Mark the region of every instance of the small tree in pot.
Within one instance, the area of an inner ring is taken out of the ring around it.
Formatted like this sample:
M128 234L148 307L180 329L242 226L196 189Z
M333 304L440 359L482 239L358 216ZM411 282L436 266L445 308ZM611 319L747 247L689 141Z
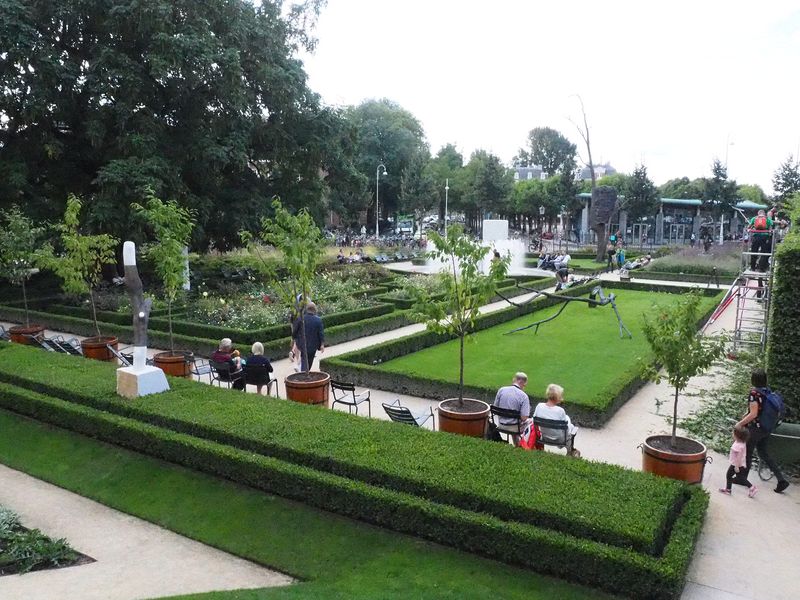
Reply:
M186 267L184 249L188 246L195 223L195 211L181 207L175 200L164 202L149 192L146 207L134 203L131 208L146 220L155 235L156 241L146 247L145 254L152 260L157 275L161 281L165 298L167 302L170 352L159 353L154 358L156 365L168 374L176 376L190 376L187 364L192 358L191 353L175 353L172 320L172 308L182 290L186 275Z
M38 324L31 326L29 312L26 283L52 255L50 244L41 242L46 228L34 226L33 222L21 212L18 206L12 205L2 216L2 224L0 224L0 277L7 279L14 285L20 285L22 290L25 319L25 325L12 327L10 331L13 340L24 342L26 336L39 336L45 328Z
M280 299L287 307L292 323L299 323L301 363L308 367L305 324L306 308L310 299L311 287L324 244L321 233L310 214L304 209L293 215L283 207L279 199L272 202L274 217L263 219L260 240L278 250L282 255L279 268L286 276L279 276L274 262L268 260L249 232L242 232L242 238L252 253L260 259ZM327 402L329 375L307 371L288 376L285 382L288 398L304 403L319 404Z
M92 315L96 336L85 339L81 343L85 356L102 360L114 360L114 356L107 350L106 345L117 346L118 342L117 337L105 337L101 335L97 319L94 290L100 280L103 265L116 263L115 250L118 243L117 239L107 234L88 235L81 233L79 215L83 203L77 196L69 195L63 222L57 225L63 247L63 253L55 256L49 261L49 267L63 280L62 287L67 294L83 295L88 294L90 299Z
M445 290L443 297L435 298L422 289L417 295L411 314L412 318L425 323L428 330L436 333L457 336L459 340L459 398L445 400L439 404L440 430L479 436L483 434L483 427L489 408L485 402L464 398L464 347L467 336L473 331L480 307L486 304L495 293L497 283L505 277L510 260L509 256L492 259L487 275L481 271L489 249L467 235L460 225L453 225L448 228L446 237L431 231L429 237L435 248L427 254L446 265Z
M674 389L674 398L671 436L659 435L648 437L643 446L643 470L697 484L701 481L706 460L706 448L700 442L677 436L677 411L680 392L685 389L691 378L705 371L718 359L723 356L727 340L724 336L704 337L697 332L701 316L699 308L701 297L696 291L681 297L677 304L669 307L655 307L655 316L645 317L643 328L644 334L654 354L656 363L665 371L666 375L654 367L649 373L650 378L658 383L665 377Z

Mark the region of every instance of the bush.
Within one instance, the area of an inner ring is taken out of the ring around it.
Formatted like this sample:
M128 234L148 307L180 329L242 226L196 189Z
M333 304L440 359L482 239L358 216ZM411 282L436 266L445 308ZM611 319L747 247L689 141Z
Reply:
M707 495L700 489L609 466L576 461L545 453L528 454L513 448L366 420L362 423L402 447L424 447L428 441L469 446L467 471L488 459L496 471L509 472L499 458L515 456L532 463L537 483L548 484L550 462L563 483L573 480L595 494L572 496L572 503L591 501L597 509L609 500L600 489L606 480L593 477L611 477L617 486L625 480L625 488L617 488L615 494L625 498L617 519L629 520L632 506L640 516L648 511L641 498L632 503L628 499L655 486L674 489L667 532L656 556L562 533L547 523L538 526L476 512L430 498L427 493L411 494L340 475L201 438L6 384L0 384L0 405L20 413L138 451L361 520L479 554L640 599L670 600L679 596L707 505ZM258 406L285 405L303 419L315 421L320 417L335 426L338 436L347 435L347 426L362 425L358 417L262 399ZM358 430L345 438L355 443L359 442ZM567 488L548 501L570 496ZM220 398L234 393L214 390ZM529 479L523 472L513 471L522 479ZM104 365L97 365L96 376ZM429 457L419 458L421 464Z
M380 368L381 363L446 342L453 338L428 332L422 332L323 360L322 368L334 378L351 382L360 385L439 400L457 396L457 385L448 379L432 377L418 377L413 375L387 371ZM609 419L645 382L644 372L649 365L632 359L630 366L616 377L612 387L596 398L586 402L569 402L568 410L572 419L584 426L599 427ZM550 298L541 298L529 304L481 315L476 326L476 331L484 330L556 304L558 300ZM670 293L683 293L687 289L674 286L648 284L637 282L617 282L603 281L605 290L622 289ZM464 392L467 396L492 403L497 391L496 387L480 387L467 385ZM568 289L565 294L575 296L585 294L595 286L595 281ZM713 297L721 292L716 289L708 289L701 292L705 297ZM530 394L532 402L545 401L543 397ZM709 315L714 307L710 307L705 311L704 318Z
M79 556L67 543L64 539L52 540L37 530L28 530L23 528L17 515L11 511L0 506L0 575L6 575L14 573L22 574L37 569L62 566L77 561Z
M316 410L286 402L268 402L249 394L239 394L179 379L172 380L172 391L128 401L115 395L113 372L111 366L66 356L48 356L48 361L35 360L38 350L17 346L2 350L0 380L43 393L163 427L358 480L504 518L512 519L615 545L630 546L647 553L659 553L671 516L684 488L679 484L597 463L570 461L565 457L541 453L523 453L510 446L490 445L478 440L442 435L414 428L400 428L393 423L355 418L337 412ZM604 510L594 506L594 497L612 497ZM533 468L537 474L537 485L531 488L527 472ZM453 474L452 465L458 463L464 468L464 475ZM637 489L641 497L631 498L630 489Z
M789 234L776 250L772 293L771 300L769 330L766 359L770 385L783 394L787 408L787 419L795 421L800 420L800 345L800 302L797 295L800 285L800 234L795 231Z

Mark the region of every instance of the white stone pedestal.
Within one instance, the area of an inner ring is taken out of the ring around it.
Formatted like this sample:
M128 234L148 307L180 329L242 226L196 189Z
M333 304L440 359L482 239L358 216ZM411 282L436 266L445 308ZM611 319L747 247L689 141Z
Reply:
M130 399L138 397L166 391L170 389L165 374L161 369L151 366L146 366L139 369L132 367L125 367L117 369L117 393L120 395Z

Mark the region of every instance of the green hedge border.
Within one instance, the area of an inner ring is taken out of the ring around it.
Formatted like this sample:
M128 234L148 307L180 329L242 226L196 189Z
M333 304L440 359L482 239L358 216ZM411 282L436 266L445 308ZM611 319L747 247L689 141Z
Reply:
M359 338L389 331L412 324L407 312L394 310L389 313L336 326L326 327L325 334L327 344L332 345L351 341ZM96 334L92 320L88 319L33 310L30 314L31 321L50 329L85 336L92 336ZM192 352L198 356L210 356L218 346L220 338L207 338L178 334L174 334L175 350ZM284 338L279 338L264 342L265 354L274 360L282 359L288 357L292 339L288 335ZM112 323L100 322L100 330L103 335L115 336L123 343L133 343L133 330L131 326ZM24 312L22 308L0 304L0 318L11 322L24 322ZM167 332L155 330L148 330L148 346L158 348L169 348L169 336ZM234 345L246 346L253 343L233 336Z
M518 282L522 285L536 290L546 289L555 285L555 278L547 277L536 277L532 278L508 278L500 282L496 292L503 294L506 297L512 297L529 293L516 287ZM375 299L384 302L391 303L400 309L411 309L415 302L413 299L392 297L389 293L376 296ZM498 295L494 295L488 302L495 302L502 298ZM433 300L439 300L444 298L444 294L439 294L432 297Z
M116 396L112 366L72 357L49 355L53 358L32 364L39 350L16 346L1 353L0 381L64 400L267 456L432 500L601 542L659 555L681 502L681 486L675 482L623 471L609 465L573 461L567 457L543 453L524 453L515 448L413 428L399 428L390 422L373 420L225 390L184 380L173 380L170 392L131 401ZM626 516L619 520L613 507L599 513L592 511L589 491L614 500ZM524 473L531 468L539 477L538 486L529 491ZM637 498L619 494L622 490L639 489ZM462 471L452 472L452 462L460 461ZM414 455L402 455L403 449L414 447ZM560 491L567 495L553 497Z
M794 228L776 249L771 297L766 360L770 385L783 394L787 409L787 419L796 422L800 421L800 301L797 294L800 289L800 233Z
M321 360L321 369L331 374L331 377L364 386L408 395L440 400L458 396L458 386L450 381L386 372L375 366L381 362L396 358L454 339L451 335L438 335L426 331L334 357ZM565 403L573 421L587 427L600 427L646 383L644 372L647 366L633 363L630 368L622 372L613 384L617 387L610 395L612 400L604 409L576 403ZM513 307L482 315L476 325L476 332L556 304L557 299L543 298L521 307ZM602 287L607 290L618 289L672 293L685 293L687 288L674 286L627 282L601 281ZM487 387L465 386L464 395L491 403L494 399L497 389ZM590 282L561 292L566 295L578 295L589 292L599 282ZM722 293L717 289L702 289L701 294L711 297ZM531 402L545 401L540 396L531 396ZM713 312L713 307L703 315L702 322Z
M688 568L707 508L708 496L699 488L687 488L687 497L662 556L657 558L614 547L435 503L425 499L376 487L221 445L82 406L76 405L0 383L0 405L14 412L136 451L340 514L494 559L586 584L639 600L675 600L680 597Z

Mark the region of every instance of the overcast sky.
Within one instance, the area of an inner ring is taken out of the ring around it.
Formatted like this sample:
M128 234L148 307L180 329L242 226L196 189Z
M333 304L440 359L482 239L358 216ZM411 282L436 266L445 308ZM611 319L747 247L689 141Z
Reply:
M769 0L760 2L674 1L584 1L468 0L330 0L321 14L316 32L320 44L313 56L304 56L310 84L330 105L356 104L367 98L392 98L422 121L433 153L450 141L467 157L475 148L485 148L509 163L531 128L548 125L567 135L586 156L572 120L580 120L580 107L573 94L581 94L588 116L595 162L607 161L625 173L643 161L657 185L677 176L708 176L713 158L728 159L729 175L740 183L757 183L770 194L772 173L789 154L797 154L800 143L800 62L800 1Z

